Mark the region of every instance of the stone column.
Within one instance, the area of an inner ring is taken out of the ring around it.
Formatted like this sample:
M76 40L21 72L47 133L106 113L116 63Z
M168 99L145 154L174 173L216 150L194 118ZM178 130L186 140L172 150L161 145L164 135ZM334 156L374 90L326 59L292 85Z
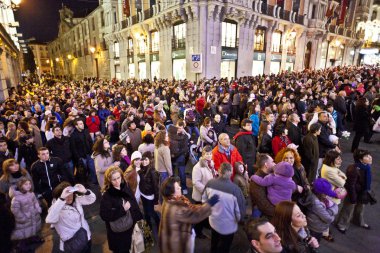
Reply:
M200 6L200 13L199 17L200 21L199 33L200 39L200 47L202 51L202 55L203 59L202 66L203 70L199 77L202 78L204 77L209 78L215 77L220 78L221 64L221 27L220 10L219 6L217 6L210 4L207 7L207 3L201 1Z
M191 81L196 81L197 74L191 71L192 67L191 65L192 63L191 54L196 53L202 53L201 48L200 45L200 30L201 24L199 20L199 6L194 5L186 9L188 19L186 23L186 78ZM203 53L202 55L202 61L204 61Z
M167 78L171 79L173 77L172 70L172 27L171 23L170 23L166 21L162 21L162 26L160 31L159 32L159 44L160 48L159 52L160 68L160 77L163 78Z
M253 57L254 33L255 29L251 29L253 28L250 24L250 20L245 19L247 20L245 20L239 24L239 40L238 51L237 74L237 78L245 76L249 76L252 75Z
M281 60L280 71L282 71L286 70L286 66L287 52L287 47L286 42L288 34L287 26L286 28L285 26L281 40L281 49L282 47L281 56Z
M297 32L296 39L296 56L294 70L297 71L304 69L304 61L306 49L307 40L306 39L306 31L305 33L302 29L301 31Z
M6 78L6 70L7 68L5 59L6 57L6 55L2 48L0 48L0 101L4 101L9 96L8 91Z
M126 80L128 77L128 59L127 55L128 45L128 36L126 32L121 32L120 37L119 46L120 44L120 65L121 79Z
M275 25L272 21L268 26L268 28L265 35L266 37L265 41L266 43L266 52L264 70L264 74L268 74L270 73L271 57L272 36L273 32L275 28Z

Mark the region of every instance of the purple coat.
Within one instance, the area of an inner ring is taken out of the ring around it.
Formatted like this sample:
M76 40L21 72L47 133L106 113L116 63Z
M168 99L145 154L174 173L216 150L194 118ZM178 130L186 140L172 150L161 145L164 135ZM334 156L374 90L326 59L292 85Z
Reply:
M294 181L293 181L291 177L287 177L280 175L270 174L262 178L256 175L252 175L251 179L260 186L267 187L268 196L267 196L271 203L274 205L282 201L290 201L293 191L295 191L296 187L296 185Z

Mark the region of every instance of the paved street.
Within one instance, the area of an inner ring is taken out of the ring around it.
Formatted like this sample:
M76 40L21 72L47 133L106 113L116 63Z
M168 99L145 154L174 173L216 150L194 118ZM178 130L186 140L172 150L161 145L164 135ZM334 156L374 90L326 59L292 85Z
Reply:
M372 230L366 230L352 225L345 235L340 234L334 227L330 228L335 238L335 243L330 243L323 240L320 248L320 252L329 253L341 252L348 253L365 253L380 252L380 221L379 217L380 209L380 204L366 207L365 216L367 223L371 225ZM96 253L105 252L109 252L107 242L105 226L103 222L98 215L99 203L99 192L97 192L98 200L94 205L86 209L86 214L91 228L92 234L93 249L92 252ZM380 159L380 134L373 135L373 144L360 143L360 147L370 150L373 155L373 177L372 188L376 191L376 196L380 196L379 184L380 182L380 167L379 163ZM42 246L37 249L36 253L58 252L58 241L57 237L46 223L43 230L43 235L46 241ZM246 252L248 248L248 244L244 233L240 227L238 233L235 235L231 252L234 253L241 253ZM343 154L343 169L344 171L348 164L353 162L352 156L349 152L351 141L342 140ZM210 239L201 240L196 239L195 253L209 252ZM153 252L159 252L156 247ZM207 230L204 233L209 234Z

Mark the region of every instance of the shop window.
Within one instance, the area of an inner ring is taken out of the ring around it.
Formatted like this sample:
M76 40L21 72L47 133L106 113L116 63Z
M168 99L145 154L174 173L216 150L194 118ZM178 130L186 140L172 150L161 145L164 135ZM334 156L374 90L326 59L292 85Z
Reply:
M151 51L154 52L158 52L159 50L159 32L157 31L155 31L151 33Z
M255 35L254 46L254 51L264 51L265 49L265 29L256 29Z
M175 49L184 49L186 45L186 25L185 23L181 23L173 26L173 35L172 48Z
M271 51L275 53L280 53L282 49L281 46L282 33L279 31L275 31L274 33L273 31L272 38L272 46Z
M222 22L222 46L224 47L228 47L233 48L237 47L237 25L236 23L228 22Z
M133 40L134 39L130 38L128 40L128 56L133 56Z
M114 45L114 54L115 58L119 58L120 56L120 51L119 42L115 42Z

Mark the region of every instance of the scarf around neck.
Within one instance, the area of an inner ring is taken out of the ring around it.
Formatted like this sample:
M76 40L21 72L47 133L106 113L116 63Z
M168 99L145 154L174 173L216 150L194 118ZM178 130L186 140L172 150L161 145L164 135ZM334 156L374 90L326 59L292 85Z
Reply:
M368 164L364 164L360 162L358 162L355 164L360 170L364 171L366 179L366 191L372 190L371 189L371 183L372 179L371 170L371 166Z

